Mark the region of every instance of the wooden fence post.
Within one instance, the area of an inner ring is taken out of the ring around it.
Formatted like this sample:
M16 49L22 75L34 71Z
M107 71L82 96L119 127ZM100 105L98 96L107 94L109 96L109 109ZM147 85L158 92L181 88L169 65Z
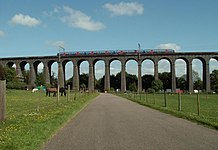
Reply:
M199 91L197 94L197 112L199 116L200 114L200 102Z
M154 106L156 104L155 93L154 91L153 95L154 101Z
M148 103L148 92L146 90L146 103Z
M178 92L178 111L181 111L182 107L181 109L181 94L182 93Z
M67 94L67 102L71 101L69 100L70 98L70 85L68 85Z
M164 107L167 107L167 100L166 95L166 91L164 91Z
M77 97L76 91L74 95L74 100L76 100L76 95ZM89 96L89 91L88 94Z
M0 81L0 121L1 121L5 120L6 116L6 80L2 81Z
M60 86L58 84L57 93L57 105L59 105L60 97Z

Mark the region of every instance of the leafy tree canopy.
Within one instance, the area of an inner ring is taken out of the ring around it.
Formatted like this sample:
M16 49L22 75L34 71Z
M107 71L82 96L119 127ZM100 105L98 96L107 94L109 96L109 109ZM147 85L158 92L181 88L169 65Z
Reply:
M153 89L157 92L161 90L163 87L163 82L160 80L154 80L152 83L152 89Z
M211 74L210 74L211 88L213 91L218 92L218 70L213 70Z

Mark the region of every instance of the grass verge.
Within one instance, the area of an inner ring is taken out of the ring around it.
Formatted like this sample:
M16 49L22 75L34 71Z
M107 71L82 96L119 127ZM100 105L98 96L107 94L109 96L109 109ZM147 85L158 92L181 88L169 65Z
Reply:
M197 107L197 95L195 94L189 95L191 94L183 94L181 97L181 106L182 110L178 112L178 95L176 94L167 94L166 97L166 106L165 108L164 94L140 94L126 93L124 94L116 94L119 96L123 97L132 101L140 104L154 109L159 110L165 113L171 114L177 117L187 119L209 127L218 130L218 95L216 94L200 94L199 98L200 100L200 113L198 116Z
M33 150L39 149L51 136L71 118L85 106L92 99L98 95L97 93L91 94L85 94L77 93L78 94L71 93L68 102L66 97L61 97L58 106L57 103L57 97L46 97L44 93L32 93L28 91L11 90L7 90L7 105L6 110L7 108L6 120L0 123L0 150L12 149Z

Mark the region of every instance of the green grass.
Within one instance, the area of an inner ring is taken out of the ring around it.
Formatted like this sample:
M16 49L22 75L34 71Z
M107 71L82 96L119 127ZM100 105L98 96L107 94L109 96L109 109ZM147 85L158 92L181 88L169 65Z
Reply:
M33 150L41 148L44 143L62 126L71 118L78 112L92 99L98 95L97 93L91 94L85 94L77 93L75 101L75 94L70 94L70 98L68 102L66 97L60 97L59 105L57 105L57 97L46 97L44 93L32 93L29 91L7 90L6 102L7 108L6 119L4 122L0 122L0 150L7 149L12 149Z
M167 103L167 107L165 107L164 98L164 94L147 94L147 100L146 98L146 94L141 94L141 99L139 94L135 94L130 93L126 94L119 94L119 96L121 96L138 103L164 112L172 114L178 117L184 118L190 120L206 125L213 128L218 129L218 95L216 94L199 94L200 104L200 113L198 116L197 103L197 94L182 94L181 97L181 101L182 111L178 111L178 95L176 94L166 94L167 98L166 105Z

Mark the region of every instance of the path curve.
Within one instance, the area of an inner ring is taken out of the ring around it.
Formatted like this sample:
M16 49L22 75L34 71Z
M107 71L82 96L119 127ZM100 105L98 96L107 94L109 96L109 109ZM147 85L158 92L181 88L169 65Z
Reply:
M218 149L218 131L204 127L195 123L166 114L160 112L140 105L116 96L109 94L101 94L93 101L81 112L62 129L44 146L43 150L117 150L155 150L159 149L164 150L174 150L178 149L191 150L195 149L202 150L213 150Z

